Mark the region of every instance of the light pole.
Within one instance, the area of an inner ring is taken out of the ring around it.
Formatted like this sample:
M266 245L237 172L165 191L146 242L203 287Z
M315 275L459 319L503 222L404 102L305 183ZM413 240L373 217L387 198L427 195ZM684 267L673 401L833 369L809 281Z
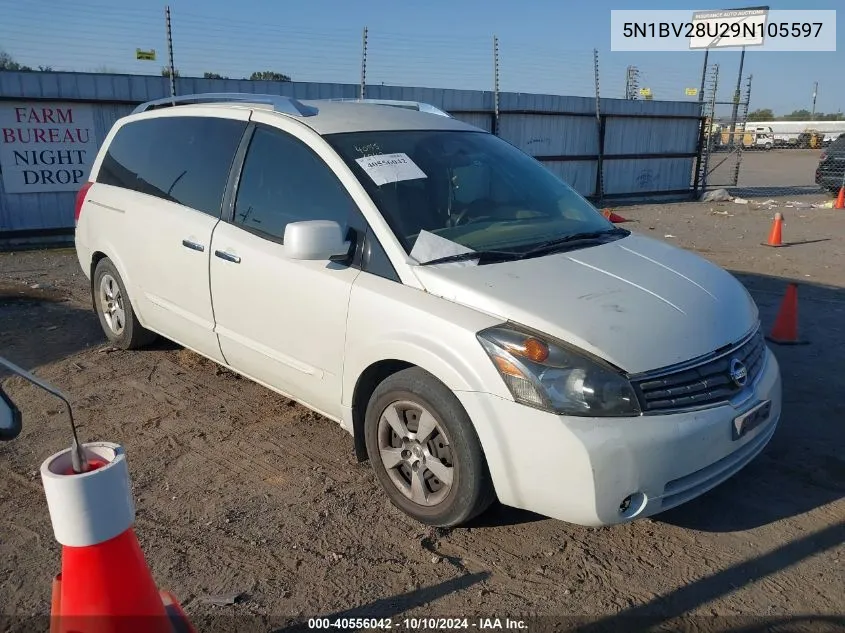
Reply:
M811 120L814 121L815 115L816 105L816 101L818 89L818 81L814 82L813 97L811 117Z

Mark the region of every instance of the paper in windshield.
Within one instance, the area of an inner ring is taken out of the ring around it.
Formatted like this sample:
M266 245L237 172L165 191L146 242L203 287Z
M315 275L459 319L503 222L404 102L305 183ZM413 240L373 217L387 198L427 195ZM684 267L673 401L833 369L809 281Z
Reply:
M394 153L366 156L355 160L363 170L367 173L377 186L402 181L427 178L426 174L404 153Z
M473 249L464 246L430 232L422 230L419 234L412 250L410 256L419 262L423 263L448 256L474 252ZM442 265L455 266L474 266L478 264L478 259L456 262L450 262Z

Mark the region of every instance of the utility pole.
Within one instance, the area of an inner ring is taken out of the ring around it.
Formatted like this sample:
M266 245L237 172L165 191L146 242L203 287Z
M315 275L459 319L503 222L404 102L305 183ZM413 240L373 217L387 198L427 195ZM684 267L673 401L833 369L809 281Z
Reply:
M814 84L813 95L812 110L811 117L811 121L815 121L816 101L818 89L818 84L817 80Z

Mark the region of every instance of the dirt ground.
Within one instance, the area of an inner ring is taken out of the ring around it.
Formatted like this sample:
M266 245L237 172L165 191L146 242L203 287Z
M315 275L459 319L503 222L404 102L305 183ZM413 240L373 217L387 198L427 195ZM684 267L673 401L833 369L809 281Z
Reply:
M741 615L789 620L802 615L845 615L845 404L845 213L831 209L789 208L785 197L777 210L785 213L784 249L764 248L774 210L729 202L620 207L629 228L693 250L736 273L757 300L765 327L770 328L788 279L800 282L800 330L810 345L774 348L784 377L784 413L780 427L765 452L734 478L697 500L656 517L610 528L584 528L497 506L468 528L428 530L393 508L381 492L368 464L356 464L351 437L330 421L166 341L140 353L116 351L106 345L90 303L86 282L70 249L0 254L0 353L58 386L72 398L83 440L110 440L126 446L137 505L137 531L158 584L175 592L191 617L240 617L243 624L268 621L254 617L399 616L589 616L631 631L638 615L658 624L682 616L712 616L717 630L738 630ZM16 617L49 613L50 582L60 563L38 474L41 460L69 445L70 432L59 402L15 377L3 382L25 414L25 430L17 440L0 446L0 611ZM208 594L242 593L236 605L209 604ZM845 622L811 620L831 631Z
M734 194L749 197L800 196L817 193L821 190L815 183L815 172L823 149L774 149L769 151L757 150L747 150L742 153L737 185L729 185L736 176L737 155L733 153L714 151L709 159L708 168L710 174L707 181L709 189L728 186Z

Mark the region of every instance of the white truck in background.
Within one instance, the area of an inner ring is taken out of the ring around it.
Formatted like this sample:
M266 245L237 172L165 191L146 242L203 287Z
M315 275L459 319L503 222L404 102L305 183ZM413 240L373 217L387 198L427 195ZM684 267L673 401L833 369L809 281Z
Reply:
M762 127L769 127L773 134L773 143L775 147L808 147L827 146L845 132L845 121L771 121L759 122L749 121L744 125L747 132Z

